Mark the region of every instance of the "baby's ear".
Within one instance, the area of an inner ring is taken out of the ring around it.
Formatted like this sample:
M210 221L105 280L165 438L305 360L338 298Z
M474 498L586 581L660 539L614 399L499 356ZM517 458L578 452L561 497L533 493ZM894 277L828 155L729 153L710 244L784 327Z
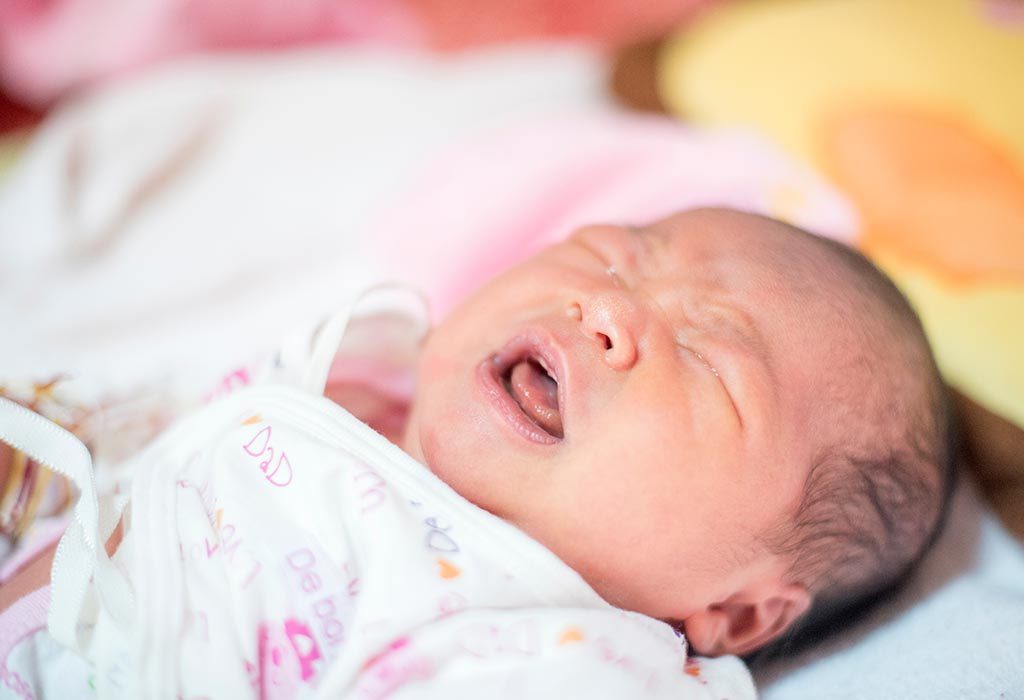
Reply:
M766 582L731 596L724 601L712 604L686 618L683 625L689 645L698 654L713 656L728 654L744 655L764 646L782 633L811 605L811 595L803 585Z

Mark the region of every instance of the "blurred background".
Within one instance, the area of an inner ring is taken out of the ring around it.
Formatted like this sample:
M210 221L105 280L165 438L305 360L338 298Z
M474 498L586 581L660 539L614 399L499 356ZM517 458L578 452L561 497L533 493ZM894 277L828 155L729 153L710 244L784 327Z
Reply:
M859 246L892 276L918 309L955 396L963 427L965 463L1007 528L1024 535L1024 0L25 0L1 0L0 16L0 384L70 374L93 377L98 392L127 392L166 382L207 386L241 359L273 347L288 324L321 318L355 287L390 278L423 288L439 316L478 282L585 222L647 220L690 205L724 204L774 216Z

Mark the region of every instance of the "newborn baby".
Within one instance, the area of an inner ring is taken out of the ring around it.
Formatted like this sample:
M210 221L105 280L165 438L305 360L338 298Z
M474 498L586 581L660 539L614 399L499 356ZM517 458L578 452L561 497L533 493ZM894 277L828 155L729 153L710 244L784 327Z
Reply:
M643 229L603 226L589 227L487 285L442 323L427 340L403 447L467 499L515 525L549 547L613 605L681 623L691 646L703 654L748 653L773 640L799 620L856 605L898 581L934 539L950 488L952 460L943 386L919 322L900 292L860 254L770 219L720 209L681 213Z
M98 526L80 509L55 569L50 631L89 664L61 659L63 680L81 675L108 697L227 695L243 689L255 696L410 697L751 697L749 675L734 658L696 661L685 654L746 655L796 633L811 635L895 585L933 541L948 500L951 458L942 385L919 323L903 297L873 266L853 251L772 220L725 210L696 210L638 229L602 225L584 229L486 285L429 334L421 351L417 387L395 447L326 401L285 387L252 388L220 400L171 430L138 457L122 542L111 564L99 546L116 520L122 498L101 502ZM41 688L22 654L17 679ZM60 657L48 637L36 638L47 654ZM355 411L374 426L381 416Z

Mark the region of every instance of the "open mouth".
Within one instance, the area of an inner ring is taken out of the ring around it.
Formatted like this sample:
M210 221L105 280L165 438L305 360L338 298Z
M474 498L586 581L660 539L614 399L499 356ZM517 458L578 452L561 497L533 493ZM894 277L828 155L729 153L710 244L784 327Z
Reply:
M522 412L537 426L553 437L560 439L564 437L561 415L559 410L558 387L557 380L542 358L527 356L511 365L501 376L503 387L517 404Z
M547 341L529 335L512 340L504 349L488 358L480 367L486 390L498 411L517 433L537 443L550 444L560 442L564 436L562 396L559 383L559 352Z

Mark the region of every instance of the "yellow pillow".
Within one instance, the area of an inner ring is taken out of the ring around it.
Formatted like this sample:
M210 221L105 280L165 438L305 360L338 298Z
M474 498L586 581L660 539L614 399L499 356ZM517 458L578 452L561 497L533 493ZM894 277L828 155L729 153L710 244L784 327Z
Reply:
M23 133L16 133L0 134L0 186L3 183L26 144L27 136Z

